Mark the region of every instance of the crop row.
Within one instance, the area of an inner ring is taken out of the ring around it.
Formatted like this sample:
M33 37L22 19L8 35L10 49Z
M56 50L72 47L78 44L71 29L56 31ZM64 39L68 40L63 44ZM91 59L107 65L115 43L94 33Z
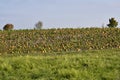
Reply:
M76 51L86 50L93 49L101 49L116 48L120 48L120 29L118 28L83 28L79 29L56 29L38 30L23 30L5 31L0 31L0 54L7 53L23 53L38 52L42 53L51 52Z

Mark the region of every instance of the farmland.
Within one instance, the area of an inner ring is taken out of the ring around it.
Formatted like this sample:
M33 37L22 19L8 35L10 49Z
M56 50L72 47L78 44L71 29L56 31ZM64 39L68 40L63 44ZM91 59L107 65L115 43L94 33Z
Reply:
M59 29L41 30L23 30L5 31L0 31L0 54L19 54L24 53L28 54L32 52L48 53L55 52L74 52L84 50L109 49L116 48L120 48L120 29L118 28L85 28L81 29Z
M57 29L37 30L22 30L4 31L0 31L0 80L120 80L120 29L118 28L83 28L79 29Z

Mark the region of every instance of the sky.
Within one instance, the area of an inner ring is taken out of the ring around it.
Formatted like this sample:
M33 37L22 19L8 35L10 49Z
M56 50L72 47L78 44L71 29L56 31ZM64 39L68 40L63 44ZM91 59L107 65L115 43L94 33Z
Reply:
M2 29L5 24L9 23L13 24L15 29L33 29L38 21L42 21L43 23L43 27L44 29L57 28L74 28L93 27L102 27L103 25L106 26L109 22L109 18L114 17L120 24L120 0L0 0L0 29ZM117 26L120 27L120 25Z

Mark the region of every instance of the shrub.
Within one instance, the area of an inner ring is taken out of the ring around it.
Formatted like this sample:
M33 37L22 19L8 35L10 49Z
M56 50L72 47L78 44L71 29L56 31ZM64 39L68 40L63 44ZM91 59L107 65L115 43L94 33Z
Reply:
M3 30L12 30L14 27L14 25L12 24L6 24L3 28Z

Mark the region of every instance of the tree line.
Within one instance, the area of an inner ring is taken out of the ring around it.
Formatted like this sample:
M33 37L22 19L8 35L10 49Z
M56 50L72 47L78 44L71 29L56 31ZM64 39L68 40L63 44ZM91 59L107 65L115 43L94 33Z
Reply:
M118 26L118 22L114 19L116 18L110 18L109 20L109 24L106 25L110 28L114 28ZM3 30L13 30L14 26L13 24L6 24L5 26L4 24ZM35 28L33 28L39 30L42 29L43 25L44 24L40 21L39 21L35 24Z

